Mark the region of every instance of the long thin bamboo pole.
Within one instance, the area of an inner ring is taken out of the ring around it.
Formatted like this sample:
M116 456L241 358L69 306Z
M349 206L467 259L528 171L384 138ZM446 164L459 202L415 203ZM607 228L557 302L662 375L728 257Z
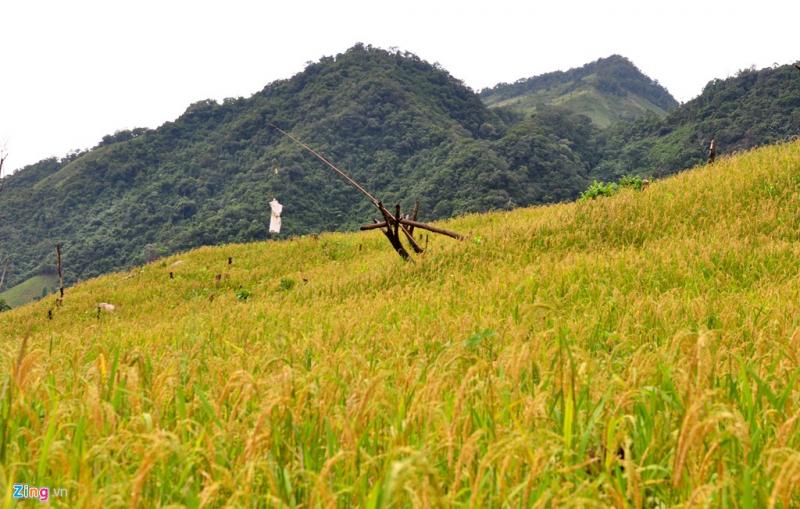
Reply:
M362 186L344 172L338 168L326 158L294 136L278 127L274 123L269 123L269 126L273 128L313 154L327 165L348 182L368 198L375 206L380 208L378 204L381 203Z

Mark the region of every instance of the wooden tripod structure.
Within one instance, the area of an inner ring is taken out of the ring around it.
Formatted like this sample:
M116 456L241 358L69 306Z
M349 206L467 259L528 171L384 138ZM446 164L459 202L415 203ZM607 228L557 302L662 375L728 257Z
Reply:
M291 134L279 128L274 123L269 123L270 126L315 156L329 167L367 198L376 207L383 217L383 222L373 218L373 224L365 225L359 229L364 230L380 229L400 256L404 259L410 259L410 255L401 241L401 233L406 238L414 253L421 254L424 250L413 236L415 228L423 229L435 233L445 235L458 240L463 240L463 236L455 232L417 221L417 217L419 210L419 202L417 201L411 215L402 215L399 203L395 207L394 214L387 209L380 200L376 198L357 182L316 151Z

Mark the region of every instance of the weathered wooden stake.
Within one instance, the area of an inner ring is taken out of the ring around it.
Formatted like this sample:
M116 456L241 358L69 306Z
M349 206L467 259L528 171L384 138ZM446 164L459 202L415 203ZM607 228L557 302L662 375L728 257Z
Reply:
M414 221L418 220L417 219L420 204L419 200L416 200L415 203L410 219ZM408 229L411 234L413 235L414 230L414 226L410 225ZM406 219L409 219L407 216Z
M394 235L399 238L399 230L400 224L399 219L401 218L400 209L400 203L396 204L395 215L396 220L394 226Z
M10 257L6 257L5 262L3 269L2 274L0 274L0 289L1 291L4 286L4 280L7 273L7 270L10 263Z
M711 164L714 163L716 155L716 151L715 138L712 138L708 148L708 159L707 164Z
M384 223L385 229L380 230L387 238L392 246L401 257L406 260L410 258L409 254L401 243L397 234L397 230L392 228L392 222L390 219L390 215L382 205L380 205L379 209L384 216Z
M62 266L62 257L61 250L62 246L60 243L56 245L57 267L58 277L59 275L60 288L59 286L60 296L58 301L59 305L63 300L64 294L64 288Z

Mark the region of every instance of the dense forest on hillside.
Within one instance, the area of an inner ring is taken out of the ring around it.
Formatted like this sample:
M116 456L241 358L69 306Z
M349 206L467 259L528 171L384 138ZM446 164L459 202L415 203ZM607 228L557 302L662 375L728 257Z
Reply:
M602 130L587 117L564 107L539 105L534 114L486 106L479 96L442 69L411 54L358 45L342 54L321 59L290 79L274 82L251 97L193 103L179 118L156 129L139 129L111 134L91 150L39 162L5 178L0 198L0 258L10 254L13 263L5 280L8 287L53 269L53 245L63 242L67 282L135 265L165 254L198 246L267 238L267 202L275 196L284 204L283 232L277 238L329 230L351 230L375 216L368 202L321 164L267 125L271 121L313 145L387 203L422 201L421 216L426 220L473 212L574 199L595 178L607 179L630 173L658 176L686 168L702 160L708 138L716 135L721 154L797 135L800 124L800 76L790 66L754 71L710 83L700 96L663 117L651 116ZM609 70L596 63L592 74L602 76L609 90L628 90L632 85L617 71L620 57L611 57ZM669 99L657 93L651 99L669 107Z

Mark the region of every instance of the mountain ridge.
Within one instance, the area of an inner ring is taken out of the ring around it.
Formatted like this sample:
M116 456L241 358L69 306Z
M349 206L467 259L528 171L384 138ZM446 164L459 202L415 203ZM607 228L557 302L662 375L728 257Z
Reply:
M647 76L627 58L614 54L566 71L555 71L527 78L522 78L513 83L501 83L489 88L482 89L479 94L486 104L495 107L506 107L529 115L545 105L564 107L574 112L588 115L600 127L607 127L618 122L634 120L648 112L663 115L680 105L665 88Z

